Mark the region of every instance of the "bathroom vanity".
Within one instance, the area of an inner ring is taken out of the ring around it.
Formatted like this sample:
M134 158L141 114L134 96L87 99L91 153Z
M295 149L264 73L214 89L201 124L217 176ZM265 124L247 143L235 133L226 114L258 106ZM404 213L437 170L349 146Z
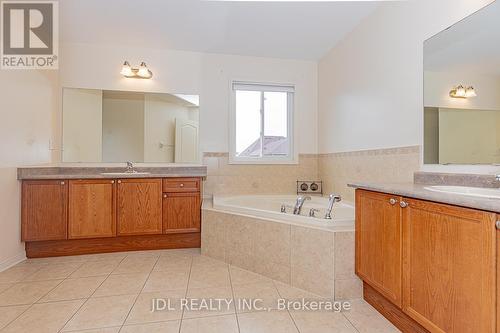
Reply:
M187 167L177 166L166 168L152 168L146 172L139 172L127 174L101 168L30 168L18 170L18 177L22 182L22 240L25 242L27 257L38 257L119 251L196 247L200 247L201 213L201 194L202 180L206 175L206 167Z
M496 332L498 304L497 280L500 276L497 263L499 257L500 233L494 225L500 218L500 199L486 198L432 192L428 186L416 184L352 184L356 188L356 273L363 281L365 299L404 332Z

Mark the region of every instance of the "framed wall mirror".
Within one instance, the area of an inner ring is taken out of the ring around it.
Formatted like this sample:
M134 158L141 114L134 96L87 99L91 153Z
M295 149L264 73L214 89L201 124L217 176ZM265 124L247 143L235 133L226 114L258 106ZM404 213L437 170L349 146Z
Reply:
M424 164L500 164L500 42L500 1L496 1L426 41L424 45Z
M187 95L160 93L152 93L87 89L63 88L62 162L122 162L171 163L200 163L199 147L199 97L195 95Z

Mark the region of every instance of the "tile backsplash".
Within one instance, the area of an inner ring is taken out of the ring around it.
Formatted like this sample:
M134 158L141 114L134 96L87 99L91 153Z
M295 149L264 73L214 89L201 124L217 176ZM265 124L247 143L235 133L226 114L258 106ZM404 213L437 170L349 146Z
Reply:
M392 183L413 182L413 176L414 172L419 170L420 166L420 146L405 147L348 152L342 153L322 154L318 155L318 175L323 181L324 193L336 193L341 195L347 201L354 202L354 189L346 187L348 183L353 182L365 181L370 182L387 182Z
M229 164L229 157L228 153L204 153L203 158L203 164L207 166L207 171L208 175L204 185L204 192L205 196L210 196L214 194L222 195L239 194L296 194L296 183L297 179L312 179L314 180L318 178L318 158L316 154L299 154L299 164L248 165L234 164Z
M413 182L413 174L420 169L420 146L415 146L406 147L326 154L299 154L299 164L251 165L229 164L229 153L209 152L203 154L203 164L208 167L208 175L204 187L204 196L240 194L296 194L296 181L300 179L315 180L323 180L323 193L338 193L347 201L354 201L354 190L347 187L347 183L357 181L384 182Z

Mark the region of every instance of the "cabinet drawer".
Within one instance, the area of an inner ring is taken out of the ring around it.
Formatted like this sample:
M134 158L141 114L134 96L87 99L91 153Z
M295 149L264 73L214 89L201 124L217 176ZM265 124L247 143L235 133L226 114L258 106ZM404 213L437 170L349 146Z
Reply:
M163 180L163 192L200 192L200 178L168 178Z

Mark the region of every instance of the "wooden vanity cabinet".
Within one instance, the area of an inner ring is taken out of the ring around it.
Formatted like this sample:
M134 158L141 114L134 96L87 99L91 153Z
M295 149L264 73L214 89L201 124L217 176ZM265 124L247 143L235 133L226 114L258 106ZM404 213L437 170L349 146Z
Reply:
M22 185L22 208L21 215L22 241L41 241L67 239L67 220L68 208L67 204L68 192L68 186L67 182L58 180L32 180L24 181Z
M496 312L496 277L495 214L471 209L413 199L404 199L408 206L403 209L403 256L404 260L403 275L404 286L403 301L403 311L431 332L494 332Z
M496 214L477 210L421 200L397 197L386 194L356 189L356 273L364 281L364 298L404 332L425 332L456 333L495 332L497 323L497 275L497 241L500 237L495 227Z
M68 238L73 239L111 237L116 236L116 193L115 180L104 179L102 180L69 180L69 206L68 229Z
M172 192L174 193L165 193L163 196L163 231L165 234L172 233L184 233L201 232L201 218L200 213L201 205L200 192L192 193Z
M117 235L131 235L162 234L162 179L123 179L117 181Z
M402 235L401 216L399 204L401 198L397 196L365 191L356 191L356 198L356 260L355 270L359 276L395 304L401 306L402 294L401 295L402 281L401 273L402 265Z

